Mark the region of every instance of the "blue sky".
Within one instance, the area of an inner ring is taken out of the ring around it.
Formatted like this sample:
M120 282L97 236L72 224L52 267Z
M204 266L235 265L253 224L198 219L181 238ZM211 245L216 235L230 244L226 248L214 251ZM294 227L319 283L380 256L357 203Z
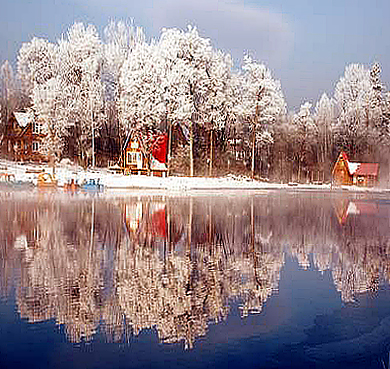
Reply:
M296 109L305 101L315 103L323 92L333 95L335 84L343 73L346 65L352 63L361 63L369 66L376 60L382 65L382 81L390 87L390 1L334 0L321 1L313 0L254 0L250 1L238 0L141 0L0 0L0 63L7 59L15 65L17 53L23 42L28 42L34 36L46 38L53 42L59 39L75 21L94 24L101 33L110 20L133 19L136 25L143 26L148 37L158 37L161 27L176 27L185 28L187 24L196 25L202 36L212 39L214 46L231 53L238 66L244 52L248 52L257 59L266 63L276 78L280 79L289 109Z

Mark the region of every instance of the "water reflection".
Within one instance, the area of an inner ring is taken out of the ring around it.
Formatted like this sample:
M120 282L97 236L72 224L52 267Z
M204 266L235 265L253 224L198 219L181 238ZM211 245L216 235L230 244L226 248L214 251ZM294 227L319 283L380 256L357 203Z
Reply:
M59 324L64 325L68 339L73 342L91 339L101 325L108 339L116 342L138 334L144 329L154 327L161 342L184 342L186 347L191 348L196 338L205 335L211 322L217 323L227 318L232 300L239 302L241 316L261 312L264 304L277 289L286 256L297 258L301 269L314 268L322 272L330 269L334 284L344 302L352 302L357 294L377 290L379 285L389 281L390 252L388 237L390 225L388 204L379 200L351 199L319 196L299 197L280 195L237 198L188 197L184 198L152 196L105 199L42 196L38 198L8 194L2 201L0 212L1 293L7 296L16 280L16 300L20 316L32 322L54 319Z

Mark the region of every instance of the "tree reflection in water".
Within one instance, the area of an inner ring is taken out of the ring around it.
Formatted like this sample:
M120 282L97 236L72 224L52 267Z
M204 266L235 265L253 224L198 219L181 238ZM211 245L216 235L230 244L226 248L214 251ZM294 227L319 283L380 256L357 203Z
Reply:
M242 316L261 311L266 300L277 290L281 271L286 255L295 257L303 269L311 267L320 271L331 270L334 283L344 302L353 301L355 294L377 289L380 283L389 281L389 207L379 201L355 200L326 196L307 196L277 195L242 197L124 197L101 199L58 197L33 197L10 195L3 199L0 211L1 292L6 295L11 291L12 280L17 280L16 295L20 316L31 322L55 319L58 324L64 325L70 342L90 341L101 323L109 340L119 341L138 334L145 328L156 328L160 342L173 342L184 341L186 347L191 348L196 338L206 334L208 325L226 319L231 301L239 301Z

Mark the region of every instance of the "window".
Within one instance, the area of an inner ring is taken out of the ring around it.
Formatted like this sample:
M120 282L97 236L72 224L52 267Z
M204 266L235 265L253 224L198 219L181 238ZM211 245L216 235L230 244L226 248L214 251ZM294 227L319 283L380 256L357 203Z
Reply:
M139 169L142 169L143 165L142 155L141 152L128 151L127 154L127 156L126 165L130 165L135 166Z
M137 153L135 152L128 152L127 155L127 164L134 165L138 164L137 163Z
M38 152L39 150L39 142L35 141L33 141L32 144L32 151L34 152Z
M139 143L136 141L131 141L130 146L132 149L138 149L139 147Z
M33 134L41 134L42 132L42 123L38 122L34 122L33 125Z

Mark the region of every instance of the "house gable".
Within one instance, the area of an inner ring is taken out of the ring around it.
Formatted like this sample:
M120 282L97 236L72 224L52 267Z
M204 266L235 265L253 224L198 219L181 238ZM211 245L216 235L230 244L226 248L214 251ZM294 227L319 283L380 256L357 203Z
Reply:
M122 151L124 156L123 160L125 168L136 169L141 170L146 168L145 151L144 151L141 139L134 134L129 134L126 140Z
M364 163L350 162L345 152L341 152L336 162L332 172L333 180L335 184L342 185L351 185L366 186L370 187L375 185L378 180L379 164L375 163Z
M345 152L341 152L334 166L332 173L333 179L336 184L341 185L348 185L352 184L352 176L350 172L348 158Z
M41 153L41 148L42 140L46 135L43 131L43 122L37 122L34 117L34 114L32 110L25 112L13 112L10 116L7 124L2 147L2 152L9 158L18 161L46 161L47 157Z
M151 172L152 175L166 175L167 169L165 162L167 139L167 135L161 135L152 141L151 154L148 153L141 135L139 132L131 132L126 139L122 149L122 154L123 166L125 169L125 173L147 174Z

